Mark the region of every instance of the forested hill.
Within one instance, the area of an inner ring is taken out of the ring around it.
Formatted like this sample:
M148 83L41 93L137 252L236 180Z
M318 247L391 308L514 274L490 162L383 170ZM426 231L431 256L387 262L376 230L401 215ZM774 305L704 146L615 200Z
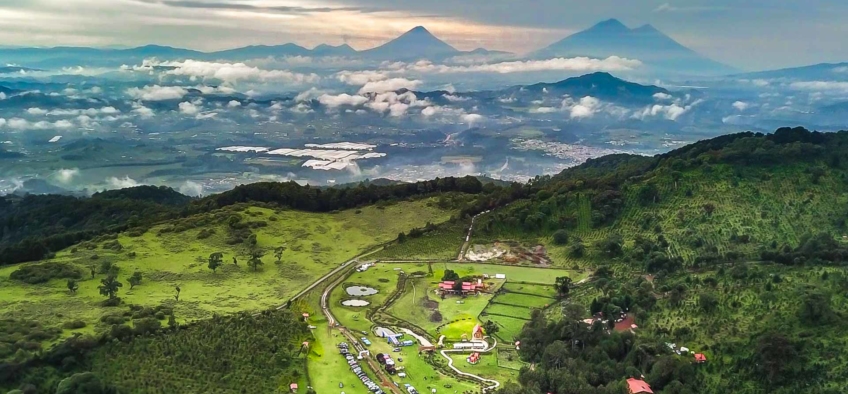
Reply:
M239 186L230 191L198 199L187 197L167 187L142 186L98 193L89 198L54 195L0 196L0 265L39 260L51 253L101 234L122 231L134 227L147 227L155 223L221 208L238 203L265 203L293 209L315 212L328 212L388 201L405 199L440 193L456 192L481 195L476 202L463 208L472 214L511 199L526 197L528 188L520 185L502 189L490 183L485 186L475 177L453 178L449 177L413 183L379 184L367 182L347 187L321 188L299 185L295 182L277 183L257 183Z
M848 191L848 132L830 133L811 132L801 128L783 128L772 134L739 133L699 142L655 157L615 155L598 158L549 178L539 178L533 183L532 198L519 201L485 218L477 228L490 237L529 238L548 236L559 229L577 235L582 245L569 245L587 252L588 256L603 259L610 257L609 251L591 247L603 244L624 262L627 256L618 256L617 249L643 241L635 236L655 238L661 234L660 250L673 266L686 266L751 259L776 258L775 253L796 248L810 236L823 231L839 239L846 227L848 204L844 194ZM663 264L650 266L655 273Z
M517 339L521 344L521 357L536 368L522 370L518 385L507 384L498 394L626 393L626 378L644 379L655 393L741 393L745 394L844 393L847 386L848 306L848 236L848 132L819 133L787 128L768 134L741 133L699 142L656 157L612 156L600 158L550 178L535 180L531 198L520 200L477 220L476 239L508 239L547 244L550 259L566 266L594 270L593 280L574 289L563 306L548 314L536 313ZM637 329L617 327L614 319L601 319L589 326L582 322L588 316L621 317L624 312ZM707 362L695 363L694 353L705 355Z

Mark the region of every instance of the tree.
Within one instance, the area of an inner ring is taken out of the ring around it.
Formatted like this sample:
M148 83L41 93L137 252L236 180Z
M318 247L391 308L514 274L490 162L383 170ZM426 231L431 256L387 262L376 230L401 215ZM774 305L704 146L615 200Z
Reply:
M110 300L115 299L116 295L118 291L123 285L114 275L108 275L107 277L101 280L101 284L99 287L100 294L104 296L108 296Z
M181 289L179 286L176 286L175 289L176 293L175 296L175 300L178 301L180 301L179 300Z
M555 281L555 287L559 296L564 297L568 296L572 282L572 278L565 276L561 277L557 277Z
M499 326L492 320L487 320L483 325L484 332L489 336L492 336L499 331Z
M212 270L213 274L222 264L223 253L221 252L216 252L211 254L210 255L208 259L208 268Z
M699 295L699 305L701 309L708 313L715 311L718 305L718 301L716 297L711 293L704 292Z
M75 374L59 382L55 394L103 394L113 392L113 389L104 385L92 372L84 372Z
M585 256L585 248L584 244L580 241L578 240L571 245L569 249L569 256L575 258L581 258Z
M441 280L444 281L456 281L461 278L460 277L455 271L448 269L446 270L445 270L444 274Z
M569 240L569 236L568 234L565 230L561 229L553 233L553 243L556 245L566 245Z
M711 216L715 210L716 208L716 206L712 203L706 203L708 204L704 204L702 208L707 216Z
M263 253L258 249L253 249L255 250L251 251L250 258L248 262L248 265L253 268L254 271L257 271L259 266L263 265L264 264L261 259L263 255Z
M72 279L68 279L67 283L67 287L71 293L71 294L75 294L79 287L79 286L76 281L77 280Z
M142 282L143 276L142 272L136 271L128 279L128 283L129 283L131 287L130 286L131 291L133 289L135 285L139 285Z
M96 273L96 269L95 265L91 264L93 265L89 265L90 275L91 275L91 279L94 279Z
M232 258L233 264L237 266L238 265L238 261L236 256L233 256Z
M773 331L761 335L757 341L755 356L756 362L754 365L762 374L763 380L769 383L774 383L778 385L787 380L791 379L793 374L794 364L802 365L804 361L800 360L800 355L794 343L781 333Z
M274 254L277 263L281 262L281 260L283 253L287 248L285 246L281 246L277 248L276 247Z
M405 233L402 232L398 234L397 241L399 243L405 243L407 239L407 237Z
M828 295L818 292L811 292L805 296L800 309L799 314L802 321L807 324L817 324L829 322L833 314L830 299Z

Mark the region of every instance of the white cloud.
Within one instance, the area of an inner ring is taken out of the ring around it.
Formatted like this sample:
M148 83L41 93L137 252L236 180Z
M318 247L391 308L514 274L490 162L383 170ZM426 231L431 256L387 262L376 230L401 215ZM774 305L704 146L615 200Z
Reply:
M295 101L298 102L308 101L319 97L320 95L325 94L325 92L314 87L311 88L298 94L295 98Z
M241 63L206 62L188 59L184 61L163 62L158 65L174 68L164 73L171 75L187 76L193 79L199 78L204 79L213 79L231 83L235 83L243 81L262 82L275 82L295 84L316 83L321 79L316 73L306 74L293 72L286 70L267 70Z
M663 101L672 99L672 96L669 94L661 92L660 92L653 94L653 98L659 101Z
M48 111L40 108L34 107L27 109L27 111L26 111L29 115L38 116L46 115Z
M5 100L7 97L5 93L4 92L0 92L0 100Z
M841 66L833 69L832 71L836 73L848 73L848 66Z
M398 102L398 103L391 104L389 108L390 116L397 117L399 117L405 115L407 110L410 106L407 104L402 103Z
M360 95L351 95L345 93L338 95L334 95L324 94L318 97L318 102L330 108L336 108L343 105L356 106L362 105L368 101L368 98Z
M131 112L139 116L140 117L145 119L154 117L155 115L154 111L150 108L146 107L139 103L133 103L133 108L134 108Z
M468 97L458 96L450 94L446 94L442 96L450 102L460 102L470 100L470 98Z
M428 117L435 115L438 112L437 107L431 106L423 109L421 113L425 116Z
M534 108L529 111L532 113L551 113L560 111L560 108L541 106L543 107Z
M121 178L115 177L111 177L106 180L107 186L110 189L120 189L133 187L141 185L137 181L133 179L128 176Z
M54 176L58 182L65 184L70 183L73 179L75 177L80 173L79 169L75 168L71 169L65 169L63 168L56 172Z
M5 126L7 122L5 118L0 118L0 127L1 127Z
M789 85L790 88L798 90L818 91L825 92L848 92L848 82L824 81L807 81L803 82L794 82Z
M481 121L485 118L481 115L477 114L465 114L459 118L463 121L462 122L468 123L470 127L473 127L473 124L477 122Z
M156 101L182 99L188 92L188 90L182 87L176 86L165 86L153 85L151 86L145 86L142 88L131 88L126 91L127 95L134 99L144 101Z
M232 108L242 107L240 106L242 105L239 101L235 100L230 100L232 101L228 102L227 107Z
M579 118L583 118L592 117L599 109L601 102L596 98L589 96L581 98L577 104L571 107L570 112L570 116L572 119Z
M11 118L5 123L8 128L19 130L37 130L60 129L66 129L74 127L73 123L67 120L61 120L54 122L45 121L31 122L25 119L17 118Z
M732 106L739 111L744 111L750 107L750 104L742 101L737 101L733 103Z
M392 91L396 91L400 89L414 89L423 82L419 80L411 80L404 78L393 78L385 80L367 82L359 91L360 94L373 92L374 93L380 93Z
M384 71L365 70L363 71L342 71L336 74L336 78L340 81L346 84L356 86L361 86L371 82L386 80L390 77L389 73Z
M696 100L695 102L685 105L678 103L674 103L670 105L655 105L644 108L641 112L638 111L631 117L639 119L644 119L650 117L662 116L669 120L675 121L682 115L686 113L696 106L700 104L703 100Z
M192 181L188 180L180 186L178 191L182 194L194 197L203 195L203 185Z
M555 58L543 60L537 60L515 61L465 66L452 66L433 63L425 60L409 64L395 65L399 71L409 71L423 73L495 73L499 74L538 71L577 71L581 72L602 71L625 71L640 67L642 63L638 60L627 59L616 56L612 56L605 59L594 59L586 57L564 58Z
M199 107L194 104L190 102L181 102L178 106L179 108L179 112L186 115L195 115L199 113L200 109Z

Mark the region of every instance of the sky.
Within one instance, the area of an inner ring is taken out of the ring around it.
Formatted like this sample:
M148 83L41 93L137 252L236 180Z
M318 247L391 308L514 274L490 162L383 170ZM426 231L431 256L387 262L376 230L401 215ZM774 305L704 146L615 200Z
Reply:
M322 43L335 44L347 43L358 49L366 49L380 44L418 25L422 25L453 46L467 50L482 47L522 54L540 48L602 20L616 18L632 27L650 23L683 44L713 59L747 70L760 70L827 62L848 61L848 47L842 38L848 36L848 1L837 0L580 0L198 0L0 0L0 46L132 46L155 44L206 50L217 50L249 45L293 42L308 47Z

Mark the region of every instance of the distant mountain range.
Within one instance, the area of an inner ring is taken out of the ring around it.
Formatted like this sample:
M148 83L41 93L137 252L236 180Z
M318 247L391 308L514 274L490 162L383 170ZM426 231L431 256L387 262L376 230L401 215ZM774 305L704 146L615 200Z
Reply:
M439 39L422 26L418 26L396 38L380 46L362 51L358 51L346 44L338 46L322 44L310 49L291 43L279 45L257 45L213 52L204 52L167 46L153 45L123 49L76 47L28 48L0 48L0 59L8 63L24 64L30 67L53 69L75 66L119 66L123 64L139 64L143 59L156 58L162 60L177 60L184 59L240 61L259 58L297 56L333 56L360 57L376 60L413 60L426 59L438 61L454 56L465 54L507 54L507 52L491 51L481 48L470 51L460 51Z
M615 56L639 60L655 71L667 73L701 75L723 75L738 72L738 70L710 59L682 45L649 24L633 29L629 28L616 19L611 19L599 23L587 29L569 36L529 55L532 58L570 57L581 56L596 58L604 58Z
M824 63L800 67L787 68L774 70L755 72L733 75L734 77L752 79L776 79L781 78L813 81L811 80L841 80L848 81L848 62L843 63Z

